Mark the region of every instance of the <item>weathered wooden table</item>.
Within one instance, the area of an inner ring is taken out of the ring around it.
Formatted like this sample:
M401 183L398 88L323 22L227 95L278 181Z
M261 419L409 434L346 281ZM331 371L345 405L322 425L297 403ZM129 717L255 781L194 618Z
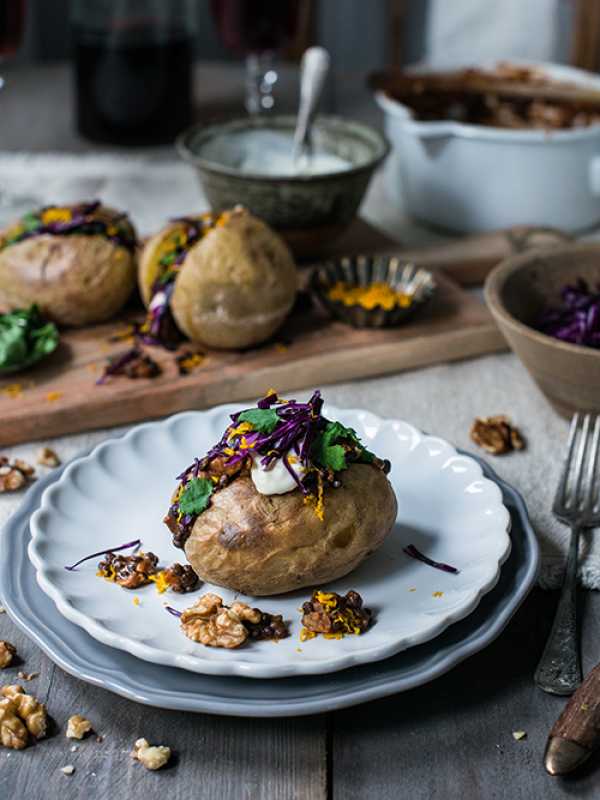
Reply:
M558 780L545 775L541 760L547 733L565 702L536 690L531 677L549 628L556 600L555 594L535 590L501 637L492 646L426 687L341 712L314 717L273 720L223 718L162 711L140 706L81 682L61 671L15 628L6 615L0 615L0 637L15 642L23 662L20 668L40 675L27 686L49 706L55 725L49 738L21 753L0 748L0 799L111 798L213 798L220 800L292 800L409 798L413 800L495 799L526 800L600 797L600 758L594 758L573 778ZM72 132L69 80L63 65L41 70L7 70L8 87L0 97L0 151L86 150L92 148ZM239 69L200 65L197 97L203 112L238 105L241 95ZM582 593L584 666L587 671L600 659L600 596L594 592ZM140 736L172 747L176 755L169 769L150 774L128 757L134 741ZM360 83L345 80L329 93L333 109L366 118L376 113ZM89 716L102 740L86 739L73 754L64 733L67 718L75 712ZM514 730L525 730L528 738L516 742L511 735ZM68 778L59 769L72 762L77 768Z

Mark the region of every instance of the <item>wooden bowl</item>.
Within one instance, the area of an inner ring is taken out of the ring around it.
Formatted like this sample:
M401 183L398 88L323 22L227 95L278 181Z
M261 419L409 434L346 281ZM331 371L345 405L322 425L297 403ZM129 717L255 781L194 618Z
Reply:
M559 302L561 288L581 277L594 287L600 282L600 249L599 245L581 244L545 250L536 250L506 259L491 272L485 284L485 300L500 329L512 349L526 367L548 400L559 414L569 417L575 410L600 411L600 350L562 342L535 329L543 309Z

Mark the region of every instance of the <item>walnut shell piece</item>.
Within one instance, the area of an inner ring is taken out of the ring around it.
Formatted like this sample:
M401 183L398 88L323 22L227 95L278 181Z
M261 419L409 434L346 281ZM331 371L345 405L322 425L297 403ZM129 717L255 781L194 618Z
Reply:
M134 744L134 748L130 755L141 763L146 768L153 771L160 769L167 764L171 756L171 749L165 745L151 746L145 738L139 738Z
M4 640L0 640L0 670L9 667L12 663L17 652L15 647L10 643Z
M40 451L37 458L37 463L42 466L50 468L54 468L58 467L61 463L60 459L54 450L48 447L43 447Z
M520 450L525 447L525 443L518 429L512 425L508 417L504 415L497 415L488 417L475 419L470 430L470 437L472 441L491 454L496 455L504 454L514 450Z
M81 715L77 714L71 716L68 720L66 734L65 734L67 738L80 740L84 738L84 736L92 730L92 723Z

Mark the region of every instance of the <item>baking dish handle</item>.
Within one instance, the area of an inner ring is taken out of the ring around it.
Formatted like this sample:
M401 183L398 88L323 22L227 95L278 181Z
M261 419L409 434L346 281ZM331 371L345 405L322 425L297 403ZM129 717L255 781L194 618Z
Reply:
M590 190L593 195L600 195L600 155L591 158L589 165L589 173L588 177Z
M454 134L454 125L450 123L431 122L431 123L418 122L413 120L407 120L402 123L403 130L418 138L425 139L433 139L448 138Z

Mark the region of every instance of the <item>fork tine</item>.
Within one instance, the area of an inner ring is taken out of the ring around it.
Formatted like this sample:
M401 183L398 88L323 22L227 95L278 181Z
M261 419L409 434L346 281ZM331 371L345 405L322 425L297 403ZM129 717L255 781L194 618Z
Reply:
M584 495L582 505L584 514L592 514L595 507L598 493L596 482L596 470L598 458L598 452L600 444L600 416L595 415L594 419L593 434L591 438L591 452L589 458L587 472L584 487Z
M584 471L584 466L588 450L589 440L589 434L591 415L588 413L583 416L583 423L577 453L573 477L575 483L571 501L569 507L574 510L580 510L582 503L582 486Z
M580 415L577 411L572 417L567 448L567 454L564 462L563 469L556 492L553 507L554 513L560 515L566 503L566 492L575 446L576 437Z

